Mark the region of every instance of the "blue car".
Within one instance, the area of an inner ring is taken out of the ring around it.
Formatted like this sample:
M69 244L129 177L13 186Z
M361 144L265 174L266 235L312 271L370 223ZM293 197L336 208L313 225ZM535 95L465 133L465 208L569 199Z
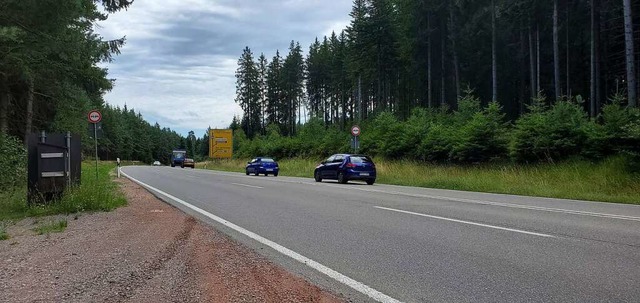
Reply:
M247 163L245 170L248 176L251 172L257 176L260 174L265 174L263 175L267 176L271 174L275 176L278 176L279 169L279 165L274 159L265 157L258 157Z
M334 179L343 184L351 180L357 180L366 181L367 184L372 185L375 183L376 177L376 168L374 163L370 157L364 155L350 154L335 154L320 163L315 169L314 174L314 178L316 182L320 182L324 179Z

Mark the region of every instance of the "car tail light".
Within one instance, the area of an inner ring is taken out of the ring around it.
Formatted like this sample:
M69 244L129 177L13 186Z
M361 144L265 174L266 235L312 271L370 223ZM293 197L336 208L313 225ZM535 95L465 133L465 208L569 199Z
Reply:
M346 166L348 168L355 168L356 166L356 164L352 163L347 163Z

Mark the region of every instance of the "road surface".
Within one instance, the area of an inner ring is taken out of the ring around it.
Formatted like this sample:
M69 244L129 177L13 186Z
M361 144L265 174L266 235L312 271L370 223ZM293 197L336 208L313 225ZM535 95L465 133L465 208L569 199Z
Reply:
M124 167L123 172L164 200L214 226L286 267L322 286L356 301L409 302L640 302L640 206L465 192L382 185L370 186L355 182L344 185L329 181L317 183L311 178L249 176L233 173L163 167Z

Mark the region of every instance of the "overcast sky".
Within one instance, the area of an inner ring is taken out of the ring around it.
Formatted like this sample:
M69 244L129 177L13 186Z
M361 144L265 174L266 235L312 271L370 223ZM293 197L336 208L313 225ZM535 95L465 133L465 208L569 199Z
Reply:
M193 129L198 137L202 136L207 127L218 128L228 128L234 115L241 115L242 111L235 102L235 73L237 61L245 46L249 46L257 59L262 51L270 61L278 48L285 57L291 40L299 41L305 52L316 37L328 35L334 30L338 32L348 25L351 0L136 0L129 9L109 16L108 20L99 24L97 30L106 40L127 36L127 41L120 56L106 66L109 70L109 77L116 79L115 88L104 97L109 104L132 107L141 112L147 121L171 128L185 135Z

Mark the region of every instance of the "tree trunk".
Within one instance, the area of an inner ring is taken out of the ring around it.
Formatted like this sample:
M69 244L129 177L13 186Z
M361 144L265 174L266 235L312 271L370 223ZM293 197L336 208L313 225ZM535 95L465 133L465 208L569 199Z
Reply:
M600 0L591 0L591 56L590 60L591 62L591 66L590 73L591 71L590 84L590 117L596 117L598 113L597 105L598 101L598 91L598 87L597 83L599 82L598 67L599 63L598 56L598 46L599 42L598 39L599 27L597 24L599 23L599 19L598 10L599 12L598 1Z
M637 105L635 66L634 52L633 25L632 15L631 8L631 0L623 0L624 6L624 14L625 34L626 56L627 85L628 97L628 103L630 107L636 107Z
M446 97L445 95L446 91L445 89L446 82L445 72L446 74L445 63L445 44L446 42L444 36L445 38L444 25L443 28L441 35L441 88L441 106L444 106L446 103Z
M560 80L560 71L559 52L559 48L558 25L558 0L554 0L553 17L553 45L554 67L554 81L555 101L559 100L561 95Z
M570 0L566 0L565 4L566 12L565 26L566 28L565 32L566 34L565 38L566 48L566 96L571 97L570 71L570 55L569 32L569 4Z
M519 31L520 46L518 60L520 68L519 69L519 113L522 114L524 113L525 107L526 73L525 45L524 32L521 23L521 27Z
M4 134L4 135L8 134L8 112L10 100L10 94L8 82L6 77L2 77L0 84L0 134Z
M460 84L459 69L459 65L456 46L455 31L455 21L453 11L453 6L451 0L449 3L449 21L450 23L449 34L452 45L452 52L454 71L455 82L456 94L456 104L460 97Z
M363 117L362 113L363 109L362 102L362 97L361 80L361 76L359 76L358 79L358 98L357 102L358 110L358 118L357 122L361 122Z
M427 19L428 41L427 40L428 46L428 62L427 71L428 75L427 76L428 102L428 108L432 108L433 104L432 103L432 41L431 37L432 33L431 28L431 19L430 14L428 14Z
M497 101L497 66L496 43L496 21L495 2L496 1L492 0L491 4L492 6L492 17L491 15L492 21L492 101Z
M28 137L32 130L33 110L34 87L34 82L30 74L27 80L28 89L26 99L27 103L26 114L26 118L24 138L24 142L27 143Z
M536 72L536 68L535 61L536 63L535 55L535 51L533 35L531 28L529 28L529 48L530 70L530 83L531 95L531 99L535 98L537 95Z
M541 90L540 77L540 43L539 28L537 24L536 26L536 90L537 94L535 95L539 96Z

